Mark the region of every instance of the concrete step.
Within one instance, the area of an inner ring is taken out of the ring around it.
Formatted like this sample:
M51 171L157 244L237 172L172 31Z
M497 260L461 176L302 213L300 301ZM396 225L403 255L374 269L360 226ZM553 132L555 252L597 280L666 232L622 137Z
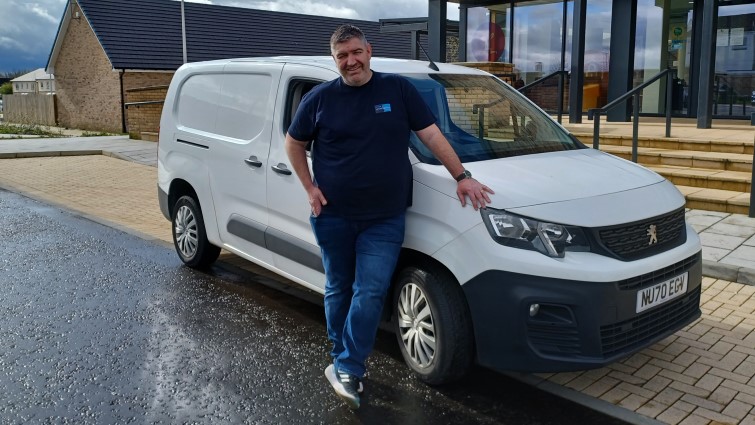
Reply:
M139 133L140 135L140 139L146 141L148 141L157 142L159 138L159 134L160 133L154 132L143 131Z
M747 215L749 213L750 197L750 193L726 190L712 189L706 189L681 185L675 185L686 198L686 208L741 214Z
M748 154L752 157L755 143L735 140L699 140L675 138L666 138L638 137L638 147L643 148L652 148L689 151ZM632 147L632 135L605 135L601 134L600 143L601 148L606 145ZM592 133L573 133L580 141L589 146L593 146Z
M638 163L647 166L672 166L751 173L753 158L752 154L712 152L705 152L686 150L670 150L655 148L638 148ZM603 145L600 150L631 160L631 147L611 145Z
M674 166L655 166L649 165L648 168L658 173L676 185L692 187L696 187L704 189L715 189L739 192L750 192L751 188L751 173L747 172L730 171L714 170L702 168L694 168Z

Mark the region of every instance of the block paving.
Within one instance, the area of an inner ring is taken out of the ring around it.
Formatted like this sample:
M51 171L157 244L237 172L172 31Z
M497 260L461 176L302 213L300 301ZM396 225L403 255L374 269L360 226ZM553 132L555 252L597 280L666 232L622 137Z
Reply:
M684 329L627 359L600 369L582 372L536 375L546 380L668 424L755 424L755 320L755 287L706 277L703 281L701 301L702 317Z

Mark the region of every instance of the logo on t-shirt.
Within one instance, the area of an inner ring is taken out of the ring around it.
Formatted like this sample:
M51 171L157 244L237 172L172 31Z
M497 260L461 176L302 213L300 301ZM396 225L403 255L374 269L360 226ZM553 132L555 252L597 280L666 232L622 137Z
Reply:
M378 113L391 112L391 105L388 103L384 104L379 104L375 105L375 112Z

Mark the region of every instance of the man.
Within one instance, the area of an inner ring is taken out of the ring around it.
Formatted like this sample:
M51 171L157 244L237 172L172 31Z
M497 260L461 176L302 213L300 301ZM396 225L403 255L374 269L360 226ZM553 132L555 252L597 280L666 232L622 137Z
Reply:
M312 213L311 224L322 254L326 277L325 309L329 339L334 343L331 353L334 363L326 368L325 374L338 395L353 409L359 407L366 359L372 350L384 302L404 238L405 212L411 201L412 173L408 157L409 132L413 130L458 181L457 195L464 207L468 198L475 209L486 206L493 191L472 179L435 123L435 118L412 84L400 76L374 72L370 69L371 47L360 29L351 25L341 25L330 39L331 53L342 77L317 86L303 98L286 136L286 150L292 165L308 195ZM306 145L312 139L313 180L307 164Z

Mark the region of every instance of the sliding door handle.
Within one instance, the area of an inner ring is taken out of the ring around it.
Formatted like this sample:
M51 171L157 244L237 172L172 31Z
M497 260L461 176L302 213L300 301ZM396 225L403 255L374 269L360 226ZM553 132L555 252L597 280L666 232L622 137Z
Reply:
M290 175L292 174L291 170L288 169L285 164L281 163L278 164L271 167L276 173L284 175Z
M244 160L248 165L253 167L258 168L262 166L262 162L255 156L253 155L248 158Z

